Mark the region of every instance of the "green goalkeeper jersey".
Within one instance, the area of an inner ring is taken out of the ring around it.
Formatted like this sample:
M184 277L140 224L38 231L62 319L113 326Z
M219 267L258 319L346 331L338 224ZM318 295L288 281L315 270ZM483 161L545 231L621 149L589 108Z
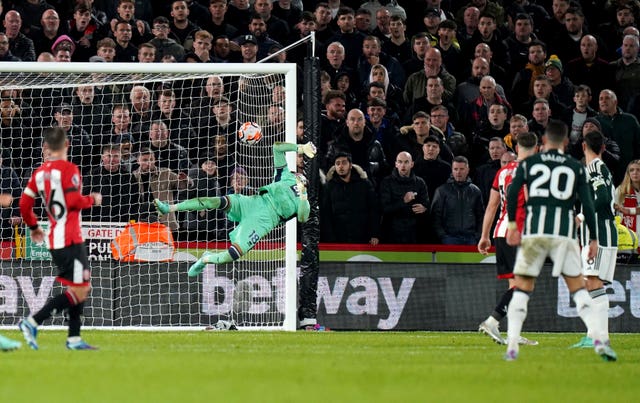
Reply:
M274 181L268 185L261 187L258 192L265 199L269 202L273 209L280 217L284 222L297 215L299 202L299 193L295 175L289 171L286 167L279 167L275 171Z
M300 192L297 184L296 175L288 170L285 154L289 152L297 151L298 147L296 144L281 142L276 142L273 146L273 151L274 165L275 169L273 182L259 189L259 194L271 205L282 221L286 221L291 218L298 216L299 222L304 222L308 219L310 208L308 201L300 201Z

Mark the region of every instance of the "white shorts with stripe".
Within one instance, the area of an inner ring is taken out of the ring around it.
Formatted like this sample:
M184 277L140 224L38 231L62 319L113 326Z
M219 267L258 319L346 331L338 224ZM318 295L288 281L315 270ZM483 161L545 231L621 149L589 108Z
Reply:
M588 252L588 248L583 248L581 252L583 273L586 276L594 276L606 282L610 283L613 281L616 264L617 252L617 247L605 247L599 246L598 249L597 255L592 264L589 264L587 258Z
M542 268L546 258L550 257L554 263L552 273L555 278L562 274L569 277L576 277L582 275L581 264L580 249L577 240L563 237L543 236L529 236L522 239L520 247L517 253L514 269L514 274L523 276L534 277L538 277Z

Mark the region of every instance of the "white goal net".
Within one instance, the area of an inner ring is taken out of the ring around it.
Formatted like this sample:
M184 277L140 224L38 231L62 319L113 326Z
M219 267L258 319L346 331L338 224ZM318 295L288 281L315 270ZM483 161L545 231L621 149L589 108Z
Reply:
M213 325L219 321L234 321L240 329L296 329L296 220L280 226L258 243L254 250L235 263L208 267L200 277L187 277L188 267L206 250L227 250L229 233L235 226L221 211L183 212L159 217L152 203L153 197L173 203L196 197L221 196L230 193L251 194L274 178L272 147L275 141L295 142L296 106L296 72L294 64L123 64L101 63L0 63L1 156L4 176L9 176L11 185L1 191L14 193L14 206L2 212L9 217L18 215L18 198L33 169L48 156L42 148L41 129L58 125L67 131L70 142L69 159L79 166L83 176L83 193L102 192L104 205L83 211L83 231L92 264L92 292L84 310L84 326L132 328L187 328ZM47 298L61 289L53 280L56 272L43 245L35 245L25 235L25 228L8 219L3 219L2 242L4 253L0 276L0 326L14 326L19 318L42 307ZM142 223L160 222L171 230L175 243L173 262L124 262L113 260L109 243L131 222ZM250 146L237 142L237 128L244 122L258 122L264 135L259 143ZM57 315L44 325L64 325L64 318ZM289 168L295 171L295 155L288 155ZM47 217L37 209L44 222Z

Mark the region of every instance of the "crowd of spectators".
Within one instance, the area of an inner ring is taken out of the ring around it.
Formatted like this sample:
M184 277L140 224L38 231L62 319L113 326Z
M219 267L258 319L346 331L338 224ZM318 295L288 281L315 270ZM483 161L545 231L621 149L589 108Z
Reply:
M322 241L370 243L477 243L481 230L482 214L495 172L510 158L518 133L530 131L541 137L550 119L564 120L570 131L569 153L582 159L582 134L587 130L599 130L608 138L605 159L618 186L629 173L627 167L640 157L640 85L639 34L640 3L636 0L469 0L325 0L154 0L0 0L0 61L223 63L252 63L276 53L270 61L302 64L307 54L306 45L280 51L315 30L322 74L322 117L318 161L325 179L321 193ZM70 159L80 165L90 191L110 190L113 201L91 215L97 218L105 214L115 219L151 218L150 197L185 198L251 190L251 174L233 167L234 123L243 117L229 94L244 90L216 75L188 87L166 85L100 86L90 84L70 89L0 90L1 135L3 183L20 183L47 152L25 155L24 150L40 150L35 128L51 124L65 128L71 140ZM208 223L219 214L196 214L182 217L161 217L173 230L190 232L202 240L226 236ZM284 91L283 82L265 82L264 123L268 130L283 131ZM3 211L3 230L16 223L17 212ZM133 202L134 197L141 207L122 212L111 204ZM114 184L129 184L124 196Z

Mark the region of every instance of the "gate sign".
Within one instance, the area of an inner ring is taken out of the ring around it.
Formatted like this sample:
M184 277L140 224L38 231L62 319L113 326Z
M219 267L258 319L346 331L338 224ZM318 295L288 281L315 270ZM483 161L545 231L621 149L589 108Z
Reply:
M111 254L110 243L116 236L122 232L127 223L121 222L83 222L81 225L82 235L87 246L89 261L107 261L111 259ZM25 259L30 260L51 260L51 256L44 243L36 244L31 240L30 236L27 236L25 242ZM49 223L46 221L38 223L46 233Z

